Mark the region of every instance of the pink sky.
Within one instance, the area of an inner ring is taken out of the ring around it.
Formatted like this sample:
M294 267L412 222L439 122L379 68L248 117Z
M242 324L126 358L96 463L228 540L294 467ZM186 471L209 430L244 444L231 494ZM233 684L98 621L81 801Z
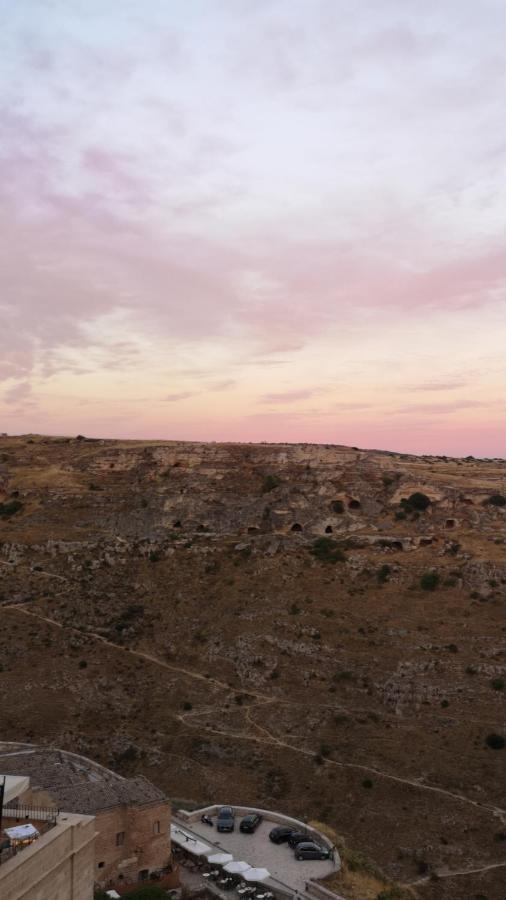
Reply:
M506 247L506 121L503 108L506 7L501 0L427 0L423 4L399 0L150 0L142 5L135 0L0 0L0 209L2 289L0 295L0 431L171 439L329 442L407 451L502 457L506 452Z

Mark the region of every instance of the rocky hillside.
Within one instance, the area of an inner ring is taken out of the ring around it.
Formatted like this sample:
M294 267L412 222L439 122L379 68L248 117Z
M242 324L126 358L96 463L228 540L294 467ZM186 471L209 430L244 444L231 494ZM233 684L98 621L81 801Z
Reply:
M127 774L144 773L178 800L252 803L327 822L354 848L377 860L388 877L415 886L420 898L504 900L506 873L505 721L506 461L404 456L336 446L97 441L32 437L0 438L0 558L2 739L50 743L91 756Z

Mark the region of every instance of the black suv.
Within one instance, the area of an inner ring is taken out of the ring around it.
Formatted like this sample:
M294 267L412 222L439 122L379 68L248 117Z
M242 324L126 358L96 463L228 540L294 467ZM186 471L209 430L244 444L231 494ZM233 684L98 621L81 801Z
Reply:
M248 815L243 818L240 824L240 831L244 833L254 833L264 818L259 814L254 813Z
M216 825L218 832L230 832L234 831L235 821L233 809L229 806L223 806L218 812Z
M307 842L299 843L295 848L295 857L297 860L310 859L327 859L331 858L331 850L325 847L323 847L313 842Z
M290 836L295 833L295 829L287 826L277 826L271 830L269 834L269 838L273 843L280 844L288 841Z
M306 833L298 831L292 831L288 838L288 842L289 846L293 849L299 844L303 842L307 842L311 840L309 835Z

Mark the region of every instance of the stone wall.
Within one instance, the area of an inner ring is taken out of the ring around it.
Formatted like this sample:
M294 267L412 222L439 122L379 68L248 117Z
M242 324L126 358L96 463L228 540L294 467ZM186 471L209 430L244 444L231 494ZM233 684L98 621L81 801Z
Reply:
M119 880L130 882L138 880L139 873L145 871L150 872L166 867L169 863L171 854L170 837L170 807L169 800L140 807L118 807L98 812L96 818L97 836L95 858L95 880L102 885ZM118 838L122 833L124 838Z

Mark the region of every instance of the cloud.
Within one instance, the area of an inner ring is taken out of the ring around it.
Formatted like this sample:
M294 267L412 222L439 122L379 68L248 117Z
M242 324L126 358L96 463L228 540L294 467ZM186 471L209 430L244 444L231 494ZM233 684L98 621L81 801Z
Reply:
M461 402L434 404L411 404L392 410L392 414L410 414L415 413L425 415L438 415L449 414L463 410L496 407L493 401L487 402L462 400Z
M276 404L294 403L308 399L321 392L314 389L302 389L298 390L293 390L277 393L268 393L259 398L261 403Z
M403 390L411 392L442 392L456 390L466 386L467 382L463 380L444 381L422 382L403 387Z
M31 398L32 387L30 383L26 381L22 381L5 390L3 396L4 402L10 405L13 404L23 403Z
M186 392L174 393L167 395L163 398L164 402L176 402L188 399L197 395L199 392L193 392L190 391Z

